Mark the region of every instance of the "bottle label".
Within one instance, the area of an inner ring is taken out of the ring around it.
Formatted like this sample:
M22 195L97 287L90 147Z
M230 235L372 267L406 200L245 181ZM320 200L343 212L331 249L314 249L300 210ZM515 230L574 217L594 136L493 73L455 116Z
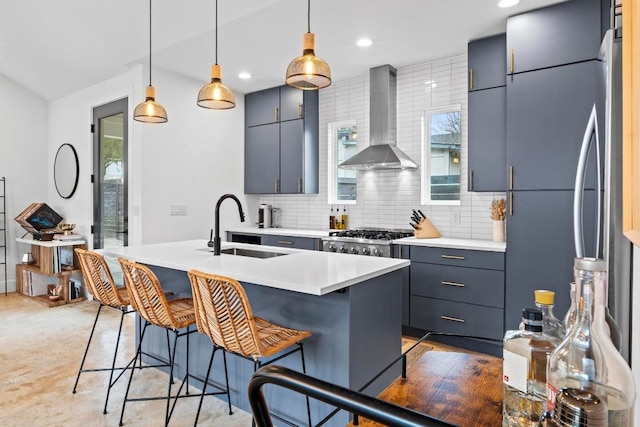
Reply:
M523 392L527 392L527 383L528 365L527 358L525 357L507 350L503 350L503 383L515 388Z
M559 390L553 385L548 382L547 383L547 411L551 411L554 409L555 405L556 396Z

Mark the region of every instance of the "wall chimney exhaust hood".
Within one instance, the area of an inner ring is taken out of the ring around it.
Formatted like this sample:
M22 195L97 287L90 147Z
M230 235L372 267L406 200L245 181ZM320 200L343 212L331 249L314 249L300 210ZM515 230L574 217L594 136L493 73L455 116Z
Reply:
M419 166L396 146L397 118L396 95L396 80L397 70L388 64L370 69L370 146L338 165L339 168L362 170L379 169L395 169L415 168Z

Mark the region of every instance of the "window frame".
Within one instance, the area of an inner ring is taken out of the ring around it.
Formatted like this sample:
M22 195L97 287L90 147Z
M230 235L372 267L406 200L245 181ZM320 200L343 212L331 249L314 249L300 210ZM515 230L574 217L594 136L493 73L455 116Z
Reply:
M438 107L425 110L421 119L421 158L423 166L421 169L421 204L435 206L460 206L462 194L462 182L460 185L459 200L431 200L431 138L431 115L440 114L447 112L457 112L460 116L461 125L460 128L460 157L462 156L462 104L452 104L444 106ZM460 158L460 178L462 178L462 159Z

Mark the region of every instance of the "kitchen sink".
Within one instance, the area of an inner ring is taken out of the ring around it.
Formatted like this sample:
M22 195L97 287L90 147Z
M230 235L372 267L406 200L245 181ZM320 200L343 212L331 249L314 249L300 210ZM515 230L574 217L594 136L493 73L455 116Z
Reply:
M256 250L243 248L237 248L232 248L221 249L221 254L235 255L239 256L243 256L257 258L270 258L280 256L287 255L287 253L267 251Z

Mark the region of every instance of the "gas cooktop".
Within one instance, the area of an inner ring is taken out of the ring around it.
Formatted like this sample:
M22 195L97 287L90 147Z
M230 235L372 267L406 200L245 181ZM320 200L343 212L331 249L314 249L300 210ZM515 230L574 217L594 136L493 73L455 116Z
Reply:
M391 240L409 237L414 235L413 231L405 230L395 230L381 229L367 228L365 229L342 230L329 232L329 237L349 238L373 240Z

